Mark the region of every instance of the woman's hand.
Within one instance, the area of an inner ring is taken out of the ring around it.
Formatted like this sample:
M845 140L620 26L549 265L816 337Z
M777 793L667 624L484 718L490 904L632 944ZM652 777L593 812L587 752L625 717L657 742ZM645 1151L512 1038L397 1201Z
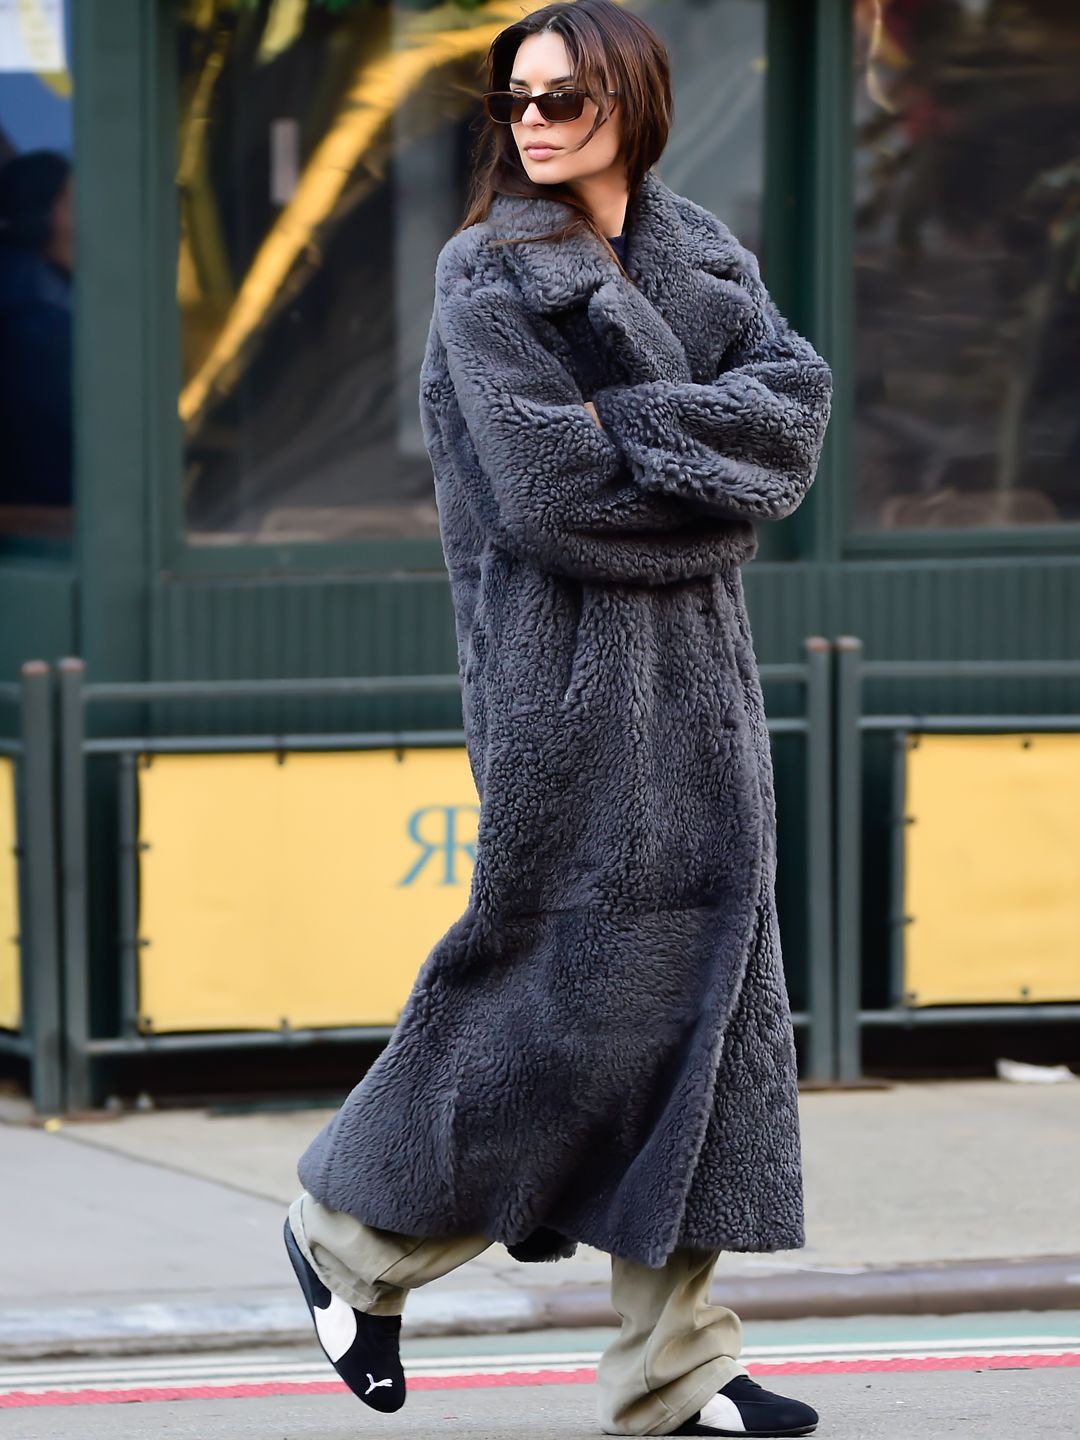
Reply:
M592 401L584 401L585 407L589 412L599 428L603 430L604 428L595 406Z

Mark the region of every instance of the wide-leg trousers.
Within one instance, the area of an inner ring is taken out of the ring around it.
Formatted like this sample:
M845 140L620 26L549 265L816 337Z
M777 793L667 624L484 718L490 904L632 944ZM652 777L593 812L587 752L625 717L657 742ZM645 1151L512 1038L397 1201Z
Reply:
M603 1433L618 1435L664 1435L676 1429L736 1375L748 1373L738 1360L742 1342L741 1322L733 1310L708 1303L708 1292L719 1251L677 1247L661 1269L611 1255L611 1299L622 1328L600 1356L597 1368L598 1422ZM357 1309L372 1314L401 1314L409 1290L435 1279L480 1254L493 1243L487 1236L418 1237L369 1226L343 1212L330 1210L304 1190L289 1209L290 1225L300 1248L328 1289Z

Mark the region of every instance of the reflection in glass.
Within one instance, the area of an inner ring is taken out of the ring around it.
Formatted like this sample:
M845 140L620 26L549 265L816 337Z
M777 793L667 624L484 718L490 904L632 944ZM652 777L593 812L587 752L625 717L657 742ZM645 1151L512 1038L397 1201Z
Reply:
M862 528L1046 525L1080 518L1080 9L1062 0L855 0L856 82L856 522Z
M184 374L179 406L185 435L184 500L189 538L202 543L350 540L360 537L438 535L438 518L418 414L418 375L430 315L436 254L461 215L470 116L474 113L479 62L508 5L419 11L370 6L316 7L198 3L186 6L180 31L182 96L179 166L182 223L179 276Z
M671 56L675 122L665 151L656 169L670 188L697 201L723 220L743 243L762 259L763 233L767 0L647 0L634 8L662 37Z
M41 15L37 27L20 27L12 15L3 39L3 68L0 72L0 536L64 536L71 531L73 490L72 395L72 288L75 259L72 194L71 78L66 66L70 14Z
M418 379L430 320L436 256L463 213L469 158L480 122L483 61L494 33L524 13L514 0L491 0L485 4L311 5L195 0L181 7L179 32L181 237L178 282L181 314L185 521L189 539L204 545L438 535L438 513L419 420ZM659 168L666 181L722 215L748 245L756 246L760 225L764 0L649 0L641 11L671 46L676 85L676 130Z

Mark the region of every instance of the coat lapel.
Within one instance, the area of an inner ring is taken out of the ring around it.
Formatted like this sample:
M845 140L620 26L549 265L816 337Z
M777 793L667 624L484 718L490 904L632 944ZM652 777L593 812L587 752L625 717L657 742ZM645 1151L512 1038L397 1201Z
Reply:
M714 379L731 338L756 307L748 289L736 278L749 267L756 278L757 261L722 223L673 191L650 169L629 202L626 226L628 282L605 247L588 232L558 243L535 238L559 227L570 216L570 207L557 200L498 195L492 203L487 222L495 238L528 237L518 244L501 247L527 307L542 316L586 302L603 286L604 326L622 329L632 338L640 329L642 295L684 351L694 378Z

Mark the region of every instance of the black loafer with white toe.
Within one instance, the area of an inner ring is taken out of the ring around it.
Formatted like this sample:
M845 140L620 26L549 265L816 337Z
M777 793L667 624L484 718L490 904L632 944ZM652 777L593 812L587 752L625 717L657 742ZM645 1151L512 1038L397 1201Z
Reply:
M739 1375L728 1383L697 1412L672 1433L678 1435L739 1437L792 1437L809 1435L814 1431L819 1419L817 1412L804 1403L769 1392L745 1375Z
M400 1359L401 1315L379 1316L356 1310L325 1286L301 1250L286 1217L284 1228L286 1248L312 1317L320 1345L336 1371L353 1392L369 1406L383 1412L392 1412L401 1408L406 1398L405 1378Z

